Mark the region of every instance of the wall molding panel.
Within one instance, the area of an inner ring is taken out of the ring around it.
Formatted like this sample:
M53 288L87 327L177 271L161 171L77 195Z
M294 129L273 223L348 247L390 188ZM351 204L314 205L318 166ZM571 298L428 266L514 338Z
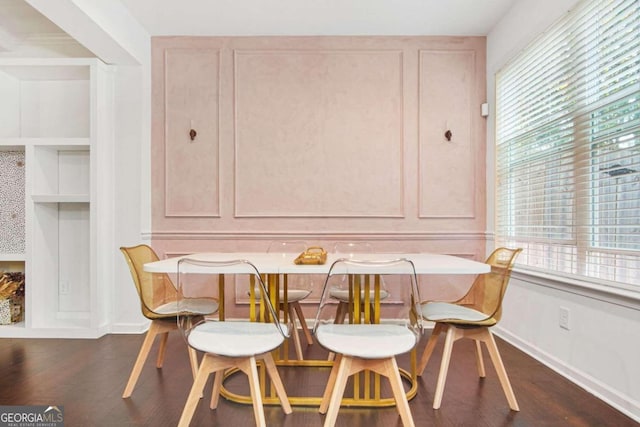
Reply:
M486 254L486 124L478 108L486 100L485 37L374 36L288 37L209 37L152 37L152 130L151 153L152 210L151 228L144 236L159 253L187 253L199 251L264 251L271 240L298 239L329 248L338 240L371 240L380 251L428 251L471 256L482 261ZM449 127L453 134L451 142L442 136ZM198 132L193 142L188 138L191 127Z
M419 145L420 155L419 186L420 218L464 218L473 219L477 215L476 208L477 204L475 182L477 175L477 156L484 152L474 137L480 112L474 91L477 73L477 56L475 50L446 51L438 50L420 50L419 55L419 74L420 78L419 99ZM450 141L445 137L446 132L451 132Z
M220 66L219 49L165 49L164 56L164 109L165 139L164 143L165 175L164 185L165 217L219 217L219 120Z
M402 50L325 50L304 50L234 51L235 197L235 217L403 217L403 117ZM367 171L367 179L362 179L362 171Z

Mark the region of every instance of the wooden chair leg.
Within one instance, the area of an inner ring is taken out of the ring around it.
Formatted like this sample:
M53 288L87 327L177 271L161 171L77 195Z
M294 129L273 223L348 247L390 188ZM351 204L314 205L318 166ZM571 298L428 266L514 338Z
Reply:
M249 380L250 394L252 399L254 416L257 427L266 427L266 421L264 413L258 373L257 368L256 360L253 356L238 362L238 368L247 374Z
M342 355L337 355L336 360L335 360L327 382L319 410L320 414L326 414L329 405L330 399L332 393L334 388L341 359Z
M393 357L385 361L385 372L379 372L388 378L391 386L398 411L405 427L411 427L415 426L411 413L407 397L403 385L396 359Z
M289 414L292 413L292 408L289 401L283 384L280 377L276 366L271 353L266 353L260 357L263 359L268 374L279 398L282 407L285 414Z
M136 361L133 367L122 397L127 398L131 396L149 353L156 336L160 334L176 328L168 327L164 324L156 321L152 321L146 335L137 357Z
M405 427L415 427L411 412L395 357L383 359L360 359L342 355L339 364L335 365L332 370L329 379L321 404L319 413L327 413L324 425L325 427L334 426L335 424L346 384L349 377L362 371L368 370L388 378L396 402L396 406Z
M294 343L296 354L297 360L304 360L304 358L302 350L301 343L298 331L295 320L295 312L292 304L289 304L288 310L289 312L289 320L292 324L292 336Z
M257 368L256 357L232 358L209 354L205 354L202 360L178 424L179 427L188 427L190 423L209 375L215 372L215 376L210 406L214 410L217 406L225 370L235 367L246 374L249 380L251 398L253 403L253 408L256 425L260 427L266 427L259 377ZM271 353L266 353L258 357L264 360L266 369L280 399L284 411L287 415L292 412L291 406Z
M336 315L335 322L333 323L339 324L343 324L346 318L346 316L348 312L348 303L347 303L340 301L336 310Z
M481 341L479 340L473 340L475 341L476 353L476 363L478 371L479 377L484 378L486 377L486 373L483 359L482 352Z
M198 403L202 395L202 391L211 372L215 370L216 361L215 358L205 354L199 368L198 373L194 381L179 421L178 427L188 427L190 423Z
M343 324L346 318L348 311L348 304L340 301L336 309L336 314L334 322L336 324ZM334 361L336 357L335 353L329 352L327 361Z
M504 366L492 333L488 328L484 328L486 336L485 342L491 359L496 371L506 397L510 408L514 411L519 411L519 407Z
M192 375L194 379L196 378L198 370L198 359L196 350L189 346L187 346L188 350L189 359L192 372Z
M352 365L353 359L348 356L341 356L338 368L335 381L329 402L324 424L324 427L331 427L335 426L336 421L341 402Z
M448 370L453 344L459 337L458 336L457 328L453 327L449 327L447 331L441 364L434 397L433 409L438 409L440 408Z
M219 398L221 390L225 372L225 370L222 370L215 373L215 375L212 389L212 393L210 403L210 409L216 409L219 402Z
M161 338L157 356L156 363L156 367L158 368L162 368L168 339L168 332L163 332L165 333L160 334Z
M306 322L301 306L299 302L295 302L293 305L302 329L305 335L308 345L313 345L313 338L311 333Z
M437 344L440 333L446 331L447 327L445 324L440 323L436 323L424 349L424 350L417 368L417 375L420 376L422 375L435 348Z

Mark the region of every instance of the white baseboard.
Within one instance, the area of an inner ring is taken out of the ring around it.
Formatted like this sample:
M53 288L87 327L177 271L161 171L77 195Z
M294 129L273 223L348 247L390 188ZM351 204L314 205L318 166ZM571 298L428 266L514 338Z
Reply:
M14 328L3 328L0 332L0 338L21 338L54 339L97 339L111 332L105 327L95 328L22 328L16 327Z
M613 389L605 384L585 373L580 371L525 341L496 325L492 330L494 334L519 349L577 385L605 402L636 421L640 423L640 402L635 401Z
M112 325L111 330L111 334L140 334L145 332L149 329L150 321L141 321L143 322L129 323L117 323Z

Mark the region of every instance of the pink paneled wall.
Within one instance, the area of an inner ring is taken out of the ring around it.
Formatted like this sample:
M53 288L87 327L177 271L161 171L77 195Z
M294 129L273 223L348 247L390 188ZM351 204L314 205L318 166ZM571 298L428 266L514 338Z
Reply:
M378 251L429 251L483 259L486 238L485 197L485 119L480 114L480 105L485 102L485 37L153 37L152 216L152 244L162 257L198 251L264 251L271 240L288 239L303 240L330 249L336 240L370 240ZM469 282L464 278L425 278L426 297L454 296ZM238 291L237 302L241 302L245 291ZM450 142L444 135L448 129L452 134ZM190 130L195 130L196 137L191 141Z

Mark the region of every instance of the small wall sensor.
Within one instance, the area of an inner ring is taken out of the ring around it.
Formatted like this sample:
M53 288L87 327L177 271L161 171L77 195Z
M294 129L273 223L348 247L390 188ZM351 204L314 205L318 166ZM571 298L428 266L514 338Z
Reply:
M483 117L487 117L489 114L489 108L488 103L485 103L481 104L481 114Z

